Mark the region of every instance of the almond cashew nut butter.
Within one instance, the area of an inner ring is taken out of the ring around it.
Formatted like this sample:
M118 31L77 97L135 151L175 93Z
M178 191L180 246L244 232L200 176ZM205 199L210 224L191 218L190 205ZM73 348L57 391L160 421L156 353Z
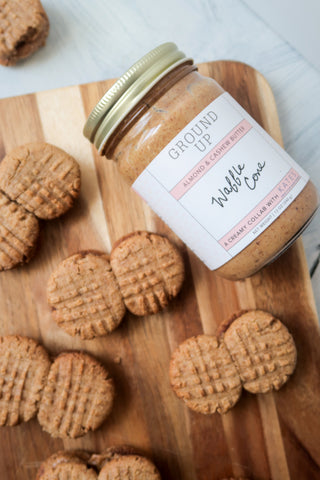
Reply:
M156 48L131 67L105 95L92 112L83 132L96 146L100 152L117 163L119 170L133 187L208 267L224 277L235 280L250 276L272 261L294 241L307 225L318 206L317 192L309 177L215 81L199 74L191 59L187 59L174 44L169 43Z

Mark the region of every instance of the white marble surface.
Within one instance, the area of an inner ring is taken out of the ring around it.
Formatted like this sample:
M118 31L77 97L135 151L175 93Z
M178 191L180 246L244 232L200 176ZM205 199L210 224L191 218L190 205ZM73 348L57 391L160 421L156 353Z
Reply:
M248 0L242 0L246 4L277 32L280 36L286 40L312 64L320 71L320 58L319 54L320 36L320 4L319 0L270 0L266 1Z
M14 68L0 67L0 97L4 97L104 79L118 76L147 51L163 42L173 41L197 62L221 59L233 59L248 63L262 72L272 87L276 99L286 150L309 172L320 191L320 148L319 143L320 121L320 72L315 68L287 42L273 30L273 26L262 20L241 0L144 0L42 0L50 19L51 28L46 47ZM304 241L310 268L320 252L320 214L318 214L304 235ZM320 308L320 266L313 275L313 284L319 312Z

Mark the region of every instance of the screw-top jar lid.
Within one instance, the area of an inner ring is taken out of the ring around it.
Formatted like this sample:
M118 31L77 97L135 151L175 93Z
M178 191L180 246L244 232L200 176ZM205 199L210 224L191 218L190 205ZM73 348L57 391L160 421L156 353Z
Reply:
M174 43L168 42L157 47L148 53L132 66L116 82L105 94L91 112L84 127L83 133L96 147L101 154L107 140L121 122L132 109L159 80L176 67L183 63L193 63L192 59L186 57L184 53L178 50L178 47Z

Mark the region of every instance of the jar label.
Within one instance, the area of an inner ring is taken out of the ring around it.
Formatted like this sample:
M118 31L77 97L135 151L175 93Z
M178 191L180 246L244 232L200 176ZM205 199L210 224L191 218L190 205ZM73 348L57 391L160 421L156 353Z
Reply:
M211 269L217 269L236 255L253 241L291 204L305 186L309 177L293 160L228 93L223 93L194 118L154 159L134 182L133 188L206 265Z

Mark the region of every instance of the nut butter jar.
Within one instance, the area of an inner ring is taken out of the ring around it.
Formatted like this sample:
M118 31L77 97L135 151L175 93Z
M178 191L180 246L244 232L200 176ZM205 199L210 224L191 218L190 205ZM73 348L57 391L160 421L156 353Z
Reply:
M90 114L84 129L85 136L95 145L99 152L115 162L132 187L207 266L224 277L235 280L250 276L276 258L300 235L319 206L317 192L309 177L290 157L216 81L199 74L193 60L187 57L172 43L166 43L154 49L132 66L107 92Z

